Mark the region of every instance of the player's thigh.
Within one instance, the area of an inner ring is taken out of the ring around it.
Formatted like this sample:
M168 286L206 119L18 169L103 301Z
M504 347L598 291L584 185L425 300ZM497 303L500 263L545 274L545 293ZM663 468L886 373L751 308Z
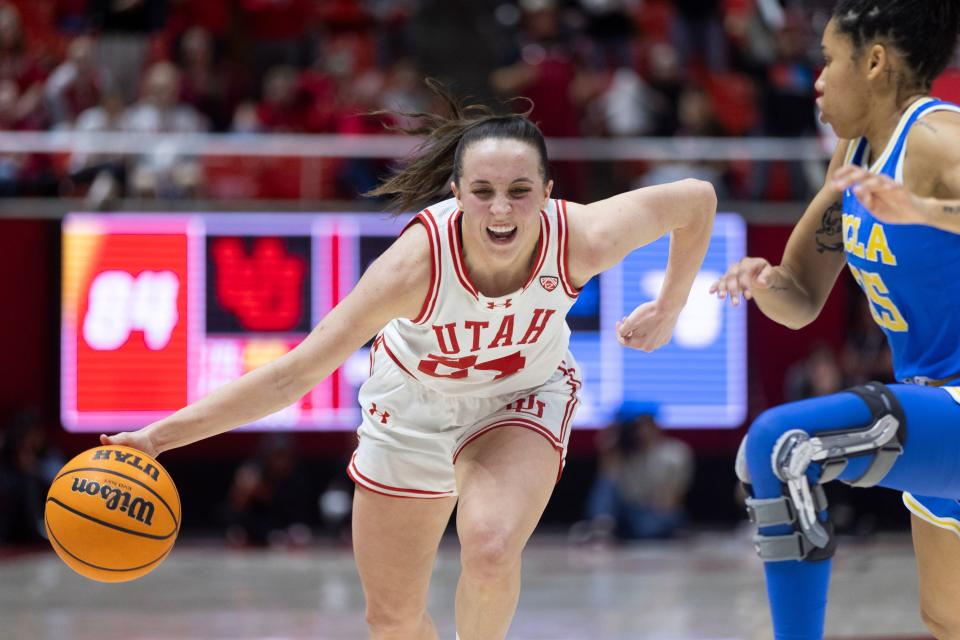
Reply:
M951 530L941 528L912 515L911 519L912 523L913 541L917 560L921 609L925 623L939 640L951 640L960 639L960 569L960 538Z
M457 515L457 529L465 552L491 556L491 560L506 560L519 554L540 519L556 483L561 460L561 451L543 436L530 429L506 426L486 433L463 450L455 466L457 486L460 497Z
M430 499L400 498L378 494L358 486L354 495L353 522L352 530L355 559L369 607L388 608L397 611L420 611L425 607L429 582L438 545L457 500L453 497Z

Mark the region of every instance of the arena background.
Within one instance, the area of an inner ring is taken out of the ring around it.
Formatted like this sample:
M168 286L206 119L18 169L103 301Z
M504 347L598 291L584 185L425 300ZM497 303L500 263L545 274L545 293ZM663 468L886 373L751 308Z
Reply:
M383 129L404 119L366 115L377 109L429 110L437 107L422 83L432 76L485 104L525 95L536 104L531 116L549 138L557 196L586 202L637 186L695 175L715 183L721 210L743 216L748 254L778 260L791 228L822 179L832 140L816 119L813 84L820 67L819 37L833 3L822 0L258 0L132 0L126 10L107 0L23 0L0 3L0 353L0 546L0 558L49 553L33 518L43 493L26 497L18 488L42 485L50 469L97 442L94 433L69 433L61 423L62 224L67 213L241 213L362 212L382 221L384 204L360 197L412 143ZM736 448L750 419L771 405L876 378L890 380L887 356L852 277L844 272L819 319L798 333L772 323L750 306L747 312L746 419L732 428L671 429L695 451L695 474L686 502L685 534L736 531L743 520L732 469ZM165 453L161 459L180 487L184 513L181 544L256 546L229 533L231 497L247 471L278 454L293 470L279 500L285 523L306 526L266 541L273 546L322 544L345 536L343 498L352 488L343 469L355 442L353 431L238 432ZM597 429L579 428L572 435L566 469L543 519L541 531L565 537L582 513L597 467ZM831 487L843 534L863 538L908 528L908 518L896 493ZM938 81L933 94L960 101L960 69L957 64Z

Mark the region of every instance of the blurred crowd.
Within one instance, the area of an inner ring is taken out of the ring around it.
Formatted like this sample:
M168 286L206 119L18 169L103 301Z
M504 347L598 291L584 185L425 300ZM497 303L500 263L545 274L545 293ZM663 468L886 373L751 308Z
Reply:
M830 0L293 0L0 0L0 128L11 130L59 130L191 133L205 131L352 134L379 133L402 118L366 115L379 109L421 112L436 106L421 80L433 75L481 102L527 95L536 105L532 114L547 136L817 136L813 83L819 66L819 33L829 16ZM353 197L373 185L384 163L347 161L310 165L307 175L323 184L304 188L300 166L277 162L239 162L234 158L179 159L170 149L152 149L137 159L79 154L62 158L38 155L0 156L0 195L90 195L99 203L119 194L140 197ZM774 199L805 198L818 180L817 171L796 163L743 163L618 163L613 170L594 171L575 163L557 163L556 174L568 197L693 175L712 180L723 196Z

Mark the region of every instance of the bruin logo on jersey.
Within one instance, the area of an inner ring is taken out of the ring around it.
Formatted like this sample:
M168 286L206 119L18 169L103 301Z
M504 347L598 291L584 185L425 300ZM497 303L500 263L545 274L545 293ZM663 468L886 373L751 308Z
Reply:
M155 466L148 462L145 466L140 466L144 459L137 455L116 450L99 448L95 450L92 460L108 460L112 457L117 461L128 465L144 473L155 481L159 479L159 471Z
M147 525L152 525L152 519L155 509L154 503L141 497L134 498L131 502L131 493L95 481L84 478L74 477L71 488L73 492L86 494L90 496L97 496L104 500L107 509L113 511L118 509L129 517Z
M541 285L547 292L551 292L556 289L559 283L558 277L552 276L541 276L539 280Z
M380 411L377 407L376 403L371 403L371 406L368 410L369 414L379 416L381 424L387 424L388 419L391 414L387 411Z

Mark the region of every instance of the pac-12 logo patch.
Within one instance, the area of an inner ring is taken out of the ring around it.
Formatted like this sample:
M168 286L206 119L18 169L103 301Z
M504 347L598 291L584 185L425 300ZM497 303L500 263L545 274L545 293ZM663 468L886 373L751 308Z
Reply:
M558 286L559 282L558 277L552 276L540 276L540 284L546 291L551 292Z

